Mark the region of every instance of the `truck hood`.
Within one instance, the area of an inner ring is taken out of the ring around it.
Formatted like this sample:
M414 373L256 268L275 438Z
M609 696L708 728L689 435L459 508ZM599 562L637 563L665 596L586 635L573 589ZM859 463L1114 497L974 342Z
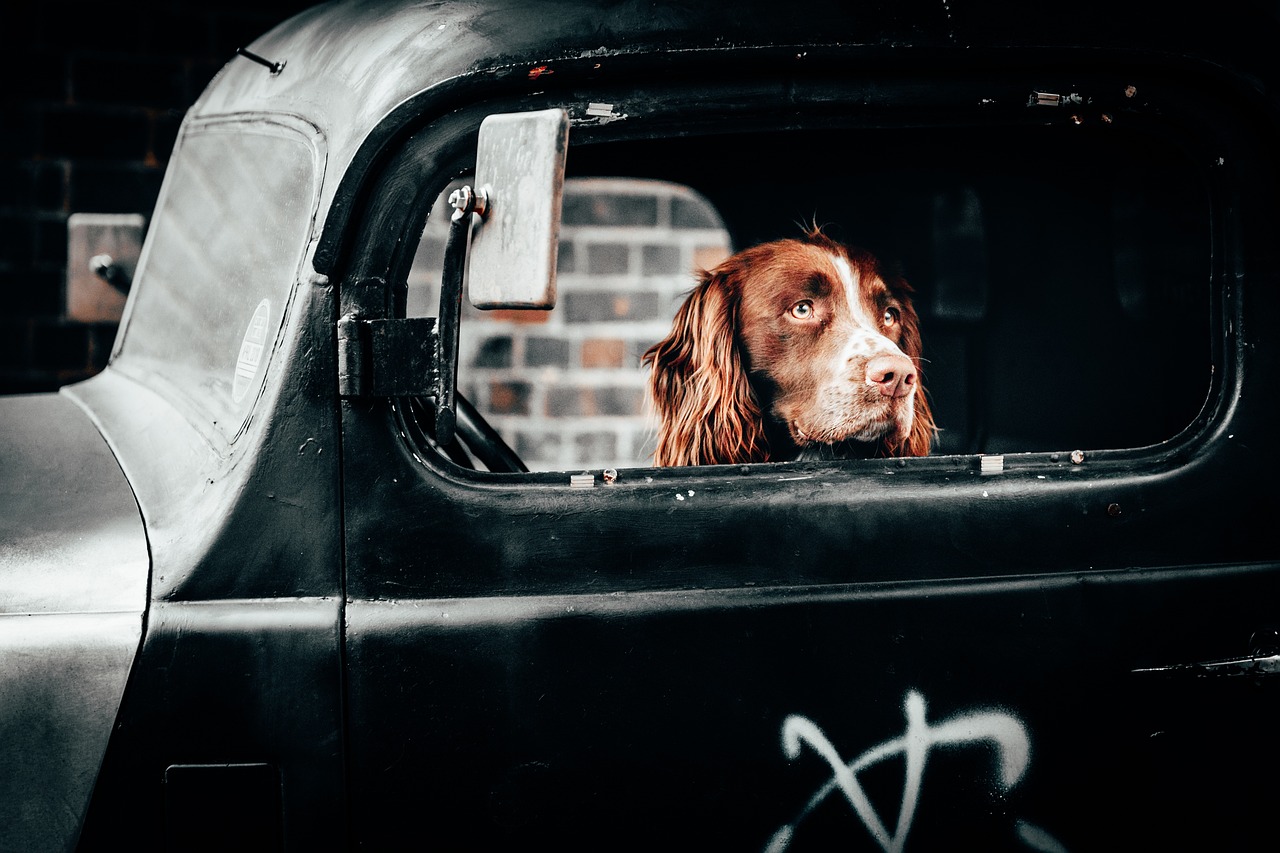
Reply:
M0 401L0 557L0 615L52 613L117 612L142 613L146 603L149 557L142 517L130 487L104 439L85 412L69 398L55 393L10 397Z

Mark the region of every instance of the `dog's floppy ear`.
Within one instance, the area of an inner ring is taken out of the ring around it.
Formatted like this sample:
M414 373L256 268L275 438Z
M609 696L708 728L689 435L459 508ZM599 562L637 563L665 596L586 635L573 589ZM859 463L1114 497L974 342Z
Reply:
M925 456L930 453L932 442L937 430L930 406L927 400L924 387L921 383L917 388L915 396L913 425L907 439L893 449L890 456Z
M659 418L655 466L741 463L768 459L760 408L748 381L735 339L736 313L738 294L732 284L733 270L722 267L705 274L677 312L670 335L646 351L642 361L652 367L648 388Z
M922 379L923 372L920 368L922 352L922 339L917 315L908 301L904 307L902 319L903 331L900 346L904 353L917 367L920 376L914 397L914 409L912 427L906 439L900 443L884 446L884 455L896 457L915 456L925 456L929 454L937 429ZM906 283L900 280L898 284L908 295L913 291Z

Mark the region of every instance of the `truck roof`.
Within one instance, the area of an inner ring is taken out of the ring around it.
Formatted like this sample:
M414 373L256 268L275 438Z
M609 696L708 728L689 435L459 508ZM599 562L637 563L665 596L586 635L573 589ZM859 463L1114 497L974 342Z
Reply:
M1133 2L1014 3L1003 0L978 5L920 0L890 3L813 0L802 7L773 0L738 0L689 3L678 0L626 0L604 3L593 0L424 2L409 0L368 0L320 4L287 20L245 47L279 68L278 72L246 57L233 57L192 107L190 117L267 112L292 114L314 125L326 138L327 176L323 202L359 190L361 175L385 145L424 115L490 92L579 86L622 73L659 76L677 73L696 84L699 75L740 73L751 61L785 70L823 61L924 63L943 72L947 64L1020 57L1032 65L1049 61L1059 47L1095 51L1099 60L1221 66L1253 80L1275 79L1277 16L1262 4L1230 4L1196 16L1167 5Z

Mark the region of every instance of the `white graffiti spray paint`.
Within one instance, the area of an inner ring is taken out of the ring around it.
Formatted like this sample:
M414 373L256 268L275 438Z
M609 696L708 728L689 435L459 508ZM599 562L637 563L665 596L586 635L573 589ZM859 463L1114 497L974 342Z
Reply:
M905 697L906 730L902 737L882 742L846 764L820 727L800 714L787 717L782 728L783 749L788 758L795 761L806 744L829 764L834 776L811 797L794 821L777 830L766 849L766 853L779 853L788 847L797 826L829 795L839 789L878 844L887 853L902 852L915 817L929 751L938 745L946 747L985 742L995 745L1001 791L1012 789L1022 777L1030 762L1030 741L1024 725L1013 715L995 711L981 711L955 716L932 726L927 722L925 699L912 690ZM858 781L857 774L885 760L902 755L906 764L903 794L893 832L889 831ZM1029 835L1041 843L1027 845L1057 852L1064 849L1044 831L1020 820L1019 835L1026 844Z

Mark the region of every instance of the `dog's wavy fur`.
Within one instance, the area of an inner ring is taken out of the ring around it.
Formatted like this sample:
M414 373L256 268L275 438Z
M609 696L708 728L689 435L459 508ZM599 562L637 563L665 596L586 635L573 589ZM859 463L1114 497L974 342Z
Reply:
M648 389L659 419L655 466L733 464L794 459L802 450L776 428L771 428L752 374L768 374L769 365L748 366L741 343L743 290L751 281L751 266L789 241L783 240L757 246L734 255L713 270L700 272L700 279L675 316L670 334L645 352L642 362L651 367ZM844 252L850 263L883 281L901 308L900 350L918 367L922 348L918 319L910 303L911 288L901 277L887 273L870 253L838 246L814 227L804 235L802 242ZM916 386L912 427L905 439L883 438L844 456L927 456L936 428L923 387Z

